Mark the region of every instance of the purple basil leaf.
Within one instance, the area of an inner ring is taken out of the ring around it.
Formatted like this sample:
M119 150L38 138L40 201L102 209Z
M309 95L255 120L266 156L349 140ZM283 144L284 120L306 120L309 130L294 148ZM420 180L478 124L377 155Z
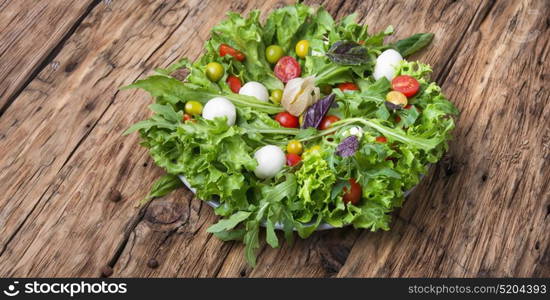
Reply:
M388 101L386 101L385 104L388 109L393 110L399 110L403 108L404 107L398 104L395 104Z
M335 94L330 94L309 107L304 114L302 129L310 127L318 128L322 120L326 114L329 110L335 98Z
M359 44L351 41L338 41L331 46L327 53L328 58L335 63L342 65L359 65L367 63L369 59L368 52L366 48Z
M343 157L347 157L351 156L355 154L359 147L359 142L357 137L353 135L344 139L337 147L336 153L341 156Z

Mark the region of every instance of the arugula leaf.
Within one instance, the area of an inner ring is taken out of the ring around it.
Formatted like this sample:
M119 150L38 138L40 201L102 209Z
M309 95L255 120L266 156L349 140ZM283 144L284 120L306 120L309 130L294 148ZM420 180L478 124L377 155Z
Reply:
M390 138L401 142L405 144L411 145L417 148L425 150L430 150L436 147L445 140L443 136L437 135L433 137L429 138L425 138L416 136L408 135L400 129L396 128L392 128L382 125L378 121L374 120L368 120L361 118L351 118L346 120L346 123L358 122L368 126L374 129L383 135Z
M251 214L251 212L242 211L238 211L232 215L227 219L223 219L219 221L215 224L211 226L207 229L207 232L212 233L225 231L230 230L237 226L238 224L247 219Z
M156 104L152 104L148 106L152 111L163 117L166 121L173 123L179 123L183 116L181 112L179 113L175 111L173 107L169 105Z
M432 33L419 33L411 36L405 39L400 40L394 44L396 49L403 57L407 57L429 45L435 35Z
M186 68L190 68L191 64L187 58L182 58L176 62L166 68L159 68L155 69L155 72L160 75L170 76L173 73L179 69Z
M149 129L154 127L172 130L176 129L176 125L167 121L163 119L159 120L151 119L149 120L144 120L137 123L133 125L124 132L123 135L127 135L134 132L145 129Z
M237 240L238 241L242 241L244 236L246 232L245 229L235 229L233 230L214 232L213 235L223 241L233 241Z
M257 248L258 250L260 246L259 239L259 222L254 220L246 222L246 232L243 239L243 243L245 244L245 257L247 261L252 267L256 267L256 254Z
M307 56L306 61L306 74L310 75L314 75L316 78L315 85L325 85L323 84L332 85L338 83L345 82L349 82L353 81L353 77L351 71L350 73L351 67L349 66L343 66L333 63L328 63L324 61L319 63L320 66L314 65L308 66L308 60L312 65L315 61Z
M267 219L266 224L266 240L269 245L274 248L277 248L279 245L278 239L276 235L273 221L271 219Z
M151 190L145 198L141 201L140 201L139 205L142 205L146 203L155 198L164 196L177 189L183 187L183 183L177 176L170 174L166 174L161 177L155 181L151 188Z
M135 83L122 88L122 90L133 88L140 88L148 92L157 99L157 103L162 104L170 103L175 106L179 103L183 103L189 99L205 103L209 100L215 97L222 96L233 102L236 106L243 107L254 108L260 111L268 113L277 113L283 110L280 106L275 105L271 103L267 103L250 96L231 93L222 94L218 91L199 87L191 84L182 82L174 78L159 75L155 75L142 80L139 80Z

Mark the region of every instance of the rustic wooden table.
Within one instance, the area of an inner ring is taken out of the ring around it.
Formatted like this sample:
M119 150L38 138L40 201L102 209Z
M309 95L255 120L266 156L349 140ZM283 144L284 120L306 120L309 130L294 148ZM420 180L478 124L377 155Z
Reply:
M149 115L150 96L140 91L117 91L119 87L151 73L152 68L166 66L182 56L197 57L212 25L218 22L228 10L247 12L256 8L267 12L285 1L224 1L202 0L178 1L14 1L0 0L0 247L0 276L100 276L101 272L115 276L325 277L406 276L550 276L550 131L549 74L550 0L504 1L305 1L323 4L338 18L356 11L374 31L393 23L398 39L423 30L437 34L431 47L413 57L434 65L434 78L462 111L448 156L437 164L397 213L391 231L374 233L347 228L316 233L310 238L278 249L262 248L256 269L249 268L243 259L242 244L221 242L204 231L216 218L211 209L183 189L140 209L134 205L148 193L150 183L162 173L139 144L138 135L121 136L123 129Z

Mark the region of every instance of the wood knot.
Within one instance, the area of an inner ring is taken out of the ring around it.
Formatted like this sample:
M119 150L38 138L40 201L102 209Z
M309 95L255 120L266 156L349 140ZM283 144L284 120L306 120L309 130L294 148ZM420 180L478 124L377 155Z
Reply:
M122 200L122 194L117 189L111 188L107 197L109 201L114 202L118 202Z
M446 177L450 177L451 176L455 173L457 172L457 168L456 164L451 156L446 156L441 160L441 164Z
M486 182L488 178L488 174L486 173L484 173L481 177L482 182Z
M72 62L67 64L64 70L66 73L70 73L74 71L78 65L78 63L76 62Z
M101 277L109 277L113 274L113 270L111 266L106 265L101 268Z
M327 275L331 276L338 273L345 263L349 255L350 251L347 247L339 245L330 245L322 249L320 254L321 262L324 269L327 273Z
M177 221L181 218L185 211L185 209L183 205L179 203L165 202L153 202L148 206L145 216L145 220L153 224L171 224Z
M147 262L147 266L152 269L156 269L159 265L158 261L154 258L152 258Z
M89 102L85 104L83 110L84 111L90 112L94 110L95 108L95 103L91 102Z

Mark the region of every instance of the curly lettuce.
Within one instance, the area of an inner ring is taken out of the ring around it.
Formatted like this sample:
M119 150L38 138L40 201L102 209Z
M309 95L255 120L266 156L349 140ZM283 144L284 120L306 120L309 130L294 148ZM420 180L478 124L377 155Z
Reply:
M394 32L392 26L372 35L368 33L368 26L357 23L355 13L336 22L324 8L296 4L273 11L262 25L259 11L253 11L246 17L233 13L212 29L211 37L205 44L205 53L195 62L183 59L125 88L140 88L150 93L156 101L148 107L154 112L150 118L134 124L126 133L137 131L156 164L166 170L167 174L157 181L145 202L182 186L177 177L183 174L202 200L219 200L220 204L214 211L222 218L207 230L222 240L239 240L245 244L245 257L252 266L256 264L256 253L262 241L261 226L265 227L265 241L273 248L281 245L275 229L281 228L287 242L292 243L295 230L301 238L309 237L322 222L337 227L350 225L375 231L390 229L391 211L403 204L405 192L416 185L431 163L438 161L447 149L457 109L442 93L440 87L428 79L432 69L423 63L402 61L395 74L413 76L420 84L420 91L408 100L410 105L403 109L391 110L385 106L385 97L392 87L386 77L376 81L371 76L377 55L392 47L407 56L425 47L434 35L426 33L418 34L392 44L384 44L384 38ZM283 128L272 117L283 110L280 105L260 101L253 97L233 93L225 81L229 75L239 76L243 82L258 81L271 90L284 88L265 58L265 48L273 44L281 45L287 55L295 57L302 66L302 76L316 76L316 85L330 87L324 92L336 101L327 107L328 113L342 118L327 130L319 131L314 126L306 129ZM321 149L304 153L300 164L294 167L286 167L275 178L259 180L253 172L257 165L252 153L266 144L284 146L292 139L300 140L308 149L316 145ZM192 122L183 122L185 101L194 100L202 103L219 96L225 97L236 106L238 118L235 126L228 126L224 118L206 120L197 115ZM349 186L349 179L355 179L361 187L361 200L355 204L343 202L343 193ZM225 68L224 76L214 83L205 75L206 64L217 61ZM240 62L228 55L222 57L218 50L222 43L246 54L246 59ZM294 45L301 40L309 40L311 54L303 58L295 56ZM342 92L332 86L344 82L355 82L360 90ZM353 131L356 136L353 140L353 149L345 152L338 148ZM188 71L183 81L171 75L182 68ZM387 139L385 143L377 142L380 135Z

